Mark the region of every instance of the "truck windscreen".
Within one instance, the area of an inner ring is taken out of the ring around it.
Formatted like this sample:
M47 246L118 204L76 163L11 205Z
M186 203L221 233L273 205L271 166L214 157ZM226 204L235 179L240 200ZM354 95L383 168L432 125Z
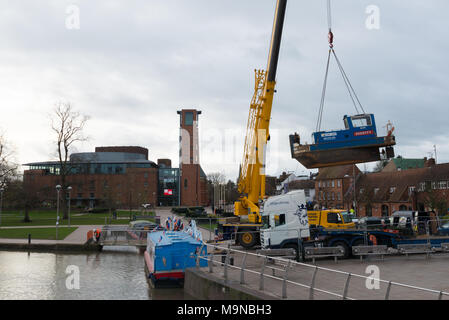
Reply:
M351 223L352 221L352 215L350 213L346 212L341 212L341 216L342 216L344 224L345 223Z

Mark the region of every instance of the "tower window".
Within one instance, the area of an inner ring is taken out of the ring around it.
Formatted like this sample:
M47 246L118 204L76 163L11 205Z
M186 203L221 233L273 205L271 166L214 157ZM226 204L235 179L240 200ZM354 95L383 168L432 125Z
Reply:
M192 126L193 124L193 112L186 112L185 114L184 125L188 126Z

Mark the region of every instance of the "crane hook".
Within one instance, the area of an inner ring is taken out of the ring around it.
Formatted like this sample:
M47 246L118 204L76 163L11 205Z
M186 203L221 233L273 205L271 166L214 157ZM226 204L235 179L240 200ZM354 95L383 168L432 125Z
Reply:
M330 48L333 48L333 44L334 36L333 32L330 29L329 32L328 37Z

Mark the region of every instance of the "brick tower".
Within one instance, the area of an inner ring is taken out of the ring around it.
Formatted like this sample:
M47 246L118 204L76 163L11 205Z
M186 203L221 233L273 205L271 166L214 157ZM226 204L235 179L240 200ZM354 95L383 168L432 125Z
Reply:
M203 206L207 205L207 192L204 192L206 185L206 177L199 163L199 150L198 127L198 122L201 111L193 109L184 109L177 112L180 116L180 152L179 156L180 178L180 201L182 206Z

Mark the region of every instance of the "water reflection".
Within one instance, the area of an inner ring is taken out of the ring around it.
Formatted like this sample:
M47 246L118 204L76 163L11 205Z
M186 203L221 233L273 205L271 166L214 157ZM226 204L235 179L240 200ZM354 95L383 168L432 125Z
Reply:
M0 299L30 299L61 300L71 299L94 300L111 300L122 299L145 300L149 299L160 300L175 300L190 299L191 297L185 295L183 289L153 289L147 283L145 277L143 256L134 248L107 248L102 252L87 254L67 254L12 252L0 252ZM67 290L66 285L66 268L71 265L79 266L80 273L80 290Z

